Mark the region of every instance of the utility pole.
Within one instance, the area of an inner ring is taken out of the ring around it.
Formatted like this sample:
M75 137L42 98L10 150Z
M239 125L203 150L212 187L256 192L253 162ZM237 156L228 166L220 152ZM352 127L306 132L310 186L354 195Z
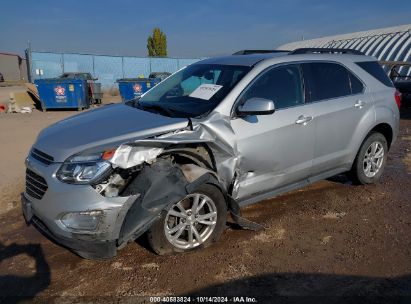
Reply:
M28 41L28 47L25 52L26 60L27 71L27 75L28 79L27 80L28 82L32 82L32 78L31 61L31 43L29 39Z

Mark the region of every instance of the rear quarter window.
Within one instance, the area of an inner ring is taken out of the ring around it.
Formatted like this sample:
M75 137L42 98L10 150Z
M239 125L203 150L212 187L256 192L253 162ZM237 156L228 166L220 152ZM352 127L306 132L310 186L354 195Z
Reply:
M363 92L364 88L364 86L362 82L354 75L350 72L348 72L349 74L351 89L352 94L359 94Z
M380 65L377 61L367 61L365 62L357 62L355 63L368 73L385 85L389 87L394 87L393 83Z

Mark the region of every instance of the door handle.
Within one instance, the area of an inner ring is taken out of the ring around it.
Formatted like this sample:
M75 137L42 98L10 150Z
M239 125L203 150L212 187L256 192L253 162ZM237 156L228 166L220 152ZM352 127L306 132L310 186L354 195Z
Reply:
M304 126L308 124L313 118L312 116L308 116L300 115L295 122L297 124L304 125Z
M363 109L362 108L365 104L366 103L361 100L358 100L354 105L355 108Z

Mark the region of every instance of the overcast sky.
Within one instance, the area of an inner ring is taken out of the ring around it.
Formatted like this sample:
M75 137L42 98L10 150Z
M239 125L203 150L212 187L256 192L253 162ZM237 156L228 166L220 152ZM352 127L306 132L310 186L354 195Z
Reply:
M146 40L153 27L160 27L167 35L169 56L182 57L208 56L229 53L242 49L265 49L274 48L284 43L299 40L350 32L411 23L411 0L382 1L378 0L346 0L342 1L326 0L290 0L286 1L252 0L204 0L200 1L164 0L137 1L129 0L104 1L80 0L60 1L52 0L11 0L2 0L0 8L0 52L10 52L23 54L29 40L34 50L104 54L146 56Z

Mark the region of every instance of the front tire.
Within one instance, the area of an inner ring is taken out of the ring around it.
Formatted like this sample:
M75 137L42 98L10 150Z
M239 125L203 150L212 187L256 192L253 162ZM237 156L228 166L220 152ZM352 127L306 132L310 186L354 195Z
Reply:
M388 147L387 141L384 135L380 133L374 132L369 134L362 144L356 157L353 166L351 170L351 175L355 183L360 184L369 184L374 183L378 181L382 174L387 161Z
M227 207L223 195L217 187L207 184L203 184L196 190L171 207L168 211L163 211L160 217L152 226L147 233L149 243L154 251L160 255L172 254L190 251L206 247L217 241L226 227Z

